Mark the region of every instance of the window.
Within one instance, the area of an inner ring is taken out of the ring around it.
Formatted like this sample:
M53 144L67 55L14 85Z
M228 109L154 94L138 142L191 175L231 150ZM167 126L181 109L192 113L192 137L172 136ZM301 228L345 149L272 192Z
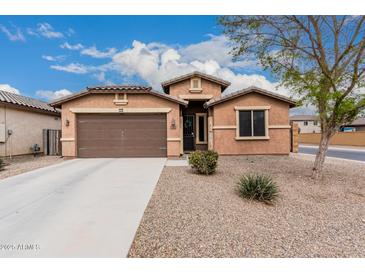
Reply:
M205 113L196 113L196 144L207 144L207 114Z
M303 125L304 123L304 126L308 126L308 121L304 121Z
M193 79L192 82L192 88L197 89L199 88L199 80L197 79Z
M268 134L268 111L269 107L236 107L237 115L236 114L237 120L237 124L236 139L240 140L249 139L269 139Z
M239 111L239 136L243 137L244 136L252 136L252 120L251 111Z
M193 90L200 91L201 89L201 79L199 78L192 78L191 81L191 85L190 90L192 90L195 91Z
M318 125L318 121L314 120L316 121L313 121L313 125L316 126Z

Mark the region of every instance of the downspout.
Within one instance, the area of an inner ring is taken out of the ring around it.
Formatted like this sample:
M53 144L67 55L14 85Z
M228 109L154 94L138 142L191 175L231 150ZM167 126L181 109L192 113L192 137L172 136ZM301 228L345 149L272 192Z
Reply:
M7 117L6 112L7 108L5 104L4 109L4 116L5 130L4 134L5 134L4 151L4 157L8 156L7 155L7 120L6 122Z

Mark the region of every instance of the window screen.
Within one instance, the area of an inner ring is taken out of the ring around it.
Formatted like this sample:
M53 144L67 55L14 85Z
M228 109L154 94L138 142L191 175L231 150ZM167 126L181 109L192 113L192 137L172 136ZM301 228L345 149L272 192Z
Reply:
M248 136L252 136L252 130L251 115L251 111L239 111L239 135L243 137Z
M201 142L205 142L205 126L206 128L205 122L205 118L204 116L200 116L198 117L199 121L198 119L199 127L199 141Z
M266 136L265 117L265 110L249 110L245 111L239 111L239 136L242 137L262 136Z
M265 136L265 111L261 110L256 110L252 112L253 114L253 132L252 136Z

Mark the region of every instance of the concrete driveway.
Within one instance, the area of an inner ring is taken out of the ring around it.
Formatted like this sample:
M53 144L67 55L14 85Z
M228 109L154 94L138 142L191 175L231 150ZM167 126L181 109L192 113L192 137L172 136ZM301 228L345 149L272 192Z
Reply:
M5 179L0 181L0 257L126 257L142 216L165 163L167 159L161 158L129 159L75 159Z

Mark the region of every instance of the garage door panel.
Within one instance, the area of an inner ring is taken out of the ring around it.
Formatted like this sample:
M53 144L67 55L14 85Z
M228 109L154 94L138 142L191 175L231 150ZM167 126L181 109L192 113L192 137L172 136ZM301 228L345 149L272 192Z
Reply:
M77 144L79 157L165 157L167 154L167 137L166 114L80 114L77 118Z

